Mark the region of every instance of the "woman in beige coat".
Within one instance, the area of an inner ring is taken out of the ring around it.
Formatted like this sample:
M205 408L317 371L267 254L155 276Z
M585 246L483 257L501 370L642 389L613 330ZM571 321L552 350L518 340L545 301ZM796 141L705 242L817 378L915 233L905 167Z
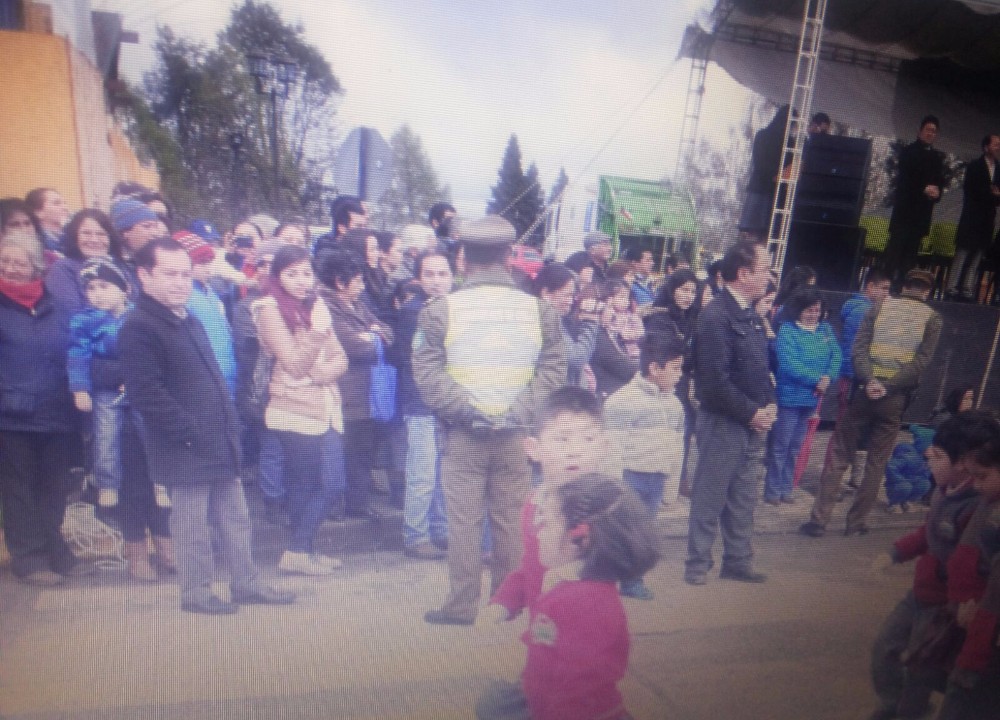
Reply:
M313 539L327 512L328 500L322 486L322 453L324 438L328 432L343 433L343 419L338 380L348 368L347 358L333 330L328 309L322 301L317 302L314 290L315 282L308 252L303 247L283 246L276 254L271 266L271 292L254 305L262 351L274 358L265 418L266 427L277 434L282 446L284 458L284 480L287 491L291 538L277 568L283 572L307 575L327 575L340 566L339 560L313 554Z

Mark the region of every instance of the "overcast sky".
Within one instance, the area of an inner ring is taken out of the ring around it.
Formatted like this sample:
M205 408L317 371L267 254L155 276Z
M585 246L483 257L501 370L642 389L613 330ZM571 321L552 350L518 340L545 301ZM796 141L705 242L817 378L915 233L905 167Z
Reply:
M688 63L675 61L683 30L706 0L542 0L482 0L478 2L379 0L271 0L287 21L303 23L307 39L324 53L345 90L338 112L342 134L361 124L376 128L387 138L405 122L419 135L442 181L451 185L454 201L464 215L483 213L509 134L518 134L525 167L536 161L546 194L563 165L571 178L585 182L603 173L657 179L673 173L688 75ZM228 19L231 3L226 0L147 0L141 4L122 0L95 0L94 6L122 11L126 28L140 33L140 44L122 47L121 70L135 82L153 63L152 43L157 23L169 25L176 33L211 43ZM736 117L743 110L722 89L720 96Z

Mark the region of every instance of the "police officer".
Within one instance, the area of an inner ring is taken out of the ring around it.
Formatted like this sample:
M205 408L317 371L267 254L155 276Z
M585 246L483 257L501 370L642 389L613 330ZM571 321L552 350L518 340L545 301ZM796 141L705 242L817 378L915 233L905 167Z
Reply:
M886 465L894 447L902 415L936 349L942 329L942 317L926 303L934 282L934 276L926 270L914 269L906 273L901 297L888 297L865 314L851 350L856 382L854 394L846 414L838 424L830 441L832 449L821 478L810 521L800 526L800 533L814 537L823 536L837 498L843 473L851 462L862 437L867 439L868 454L862 483L846 520L845 535L867 534L866 519L875 503Z
M426 612L425 621L436 624L471 625L477 614L481 588L483 519L488 513L493 544L492 587L494 591L520 561L519 515L530 486L530 470L522 444L541 401L566 380L566 364L558 315L548 304L517 289L507 265L516 234L514 227L500 216L489 216L463 225L462 241L468 277L459 290L431 302L421 313L412 351L413 377L422 398L445 428L441 472L449 525L449 595L441 609Z

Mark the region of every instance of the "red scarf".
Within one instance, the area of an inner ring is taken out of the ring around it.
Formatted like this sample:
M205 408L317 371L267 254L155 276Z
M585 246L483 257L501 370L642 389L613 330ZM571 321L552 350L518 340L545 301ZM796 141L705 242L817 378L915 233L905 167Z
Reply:
M271 295L275 298L279 312L290 330L294 333L298 328L303 327L307 329L311 328L311 312L315 297L308 297L303 301L298 300L285 291L276 279L272 282Z
M0 292L18 304L32 311L42 296L44 291L43 283L41 279L32 280L25 283L21 283L9 281L0 278Z

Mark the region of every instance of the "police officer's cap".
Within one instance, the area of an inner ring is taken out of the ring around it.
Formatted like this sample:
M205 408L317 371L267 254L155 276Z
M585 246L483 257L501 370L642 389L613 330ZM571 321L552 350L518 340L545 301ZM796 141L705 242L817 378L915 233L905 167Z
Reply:
M493 247L501 247L513 245L516 241L516 231L513 225L501 216L495 215L489 215L482 218L462 223L461 241L467 245L486 248Z

